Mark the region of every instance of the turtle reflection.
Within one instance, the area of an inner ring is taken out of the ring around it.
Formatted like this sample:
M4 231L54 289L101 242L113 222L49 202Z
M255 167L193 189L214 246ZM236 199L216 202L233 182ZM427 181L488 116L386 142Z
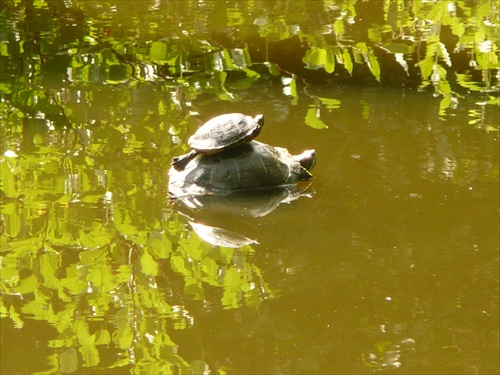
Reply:
M201 238L205 241L215 246L220 246L224 247L237 248L252 244L259 244L256 240L251 239L235 232L226 229L193 222L194 221L189 221L189 223L192 228L198 235Z
M203 240L213 245L235 248L258 243L257 239L253 239L243 235L249 232L258 232L258 226L253 219L263 217L274 211L281 203L289 203L303 197L311 197L315 194L310 187L300 188L294 184L289 186L256 191L237 192L223 195L206 195L186 197L176 199L175 206L178 212L186 216L191 227Z

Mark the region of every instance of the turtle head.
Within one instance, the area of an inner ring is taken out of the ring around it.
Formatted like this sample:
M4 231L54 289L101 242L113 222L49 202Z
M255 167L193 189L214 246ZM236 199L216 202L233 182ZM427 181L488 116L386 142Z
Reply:
M302 167L299 176L299 180L304 181L310 180L313 176L310 172L316 164L316 155L315 150L307 150L302 153L298 155L294 156L294 159L298 161Z
M260 114L253 118L253 121L257 124L247 136L247 140L250 139L250 140L256 138L260 133L264 124L264 115Z
M258 114L260 115L255 116L254 120L259 126L259 128L262 128L264 125L264 115L262 114Z

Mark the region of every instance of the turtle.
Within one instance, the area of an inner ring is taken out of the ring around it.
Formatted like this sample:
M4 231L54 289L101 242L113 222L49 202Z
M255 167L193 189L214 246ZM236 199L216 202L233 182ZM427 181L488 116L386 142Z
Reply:
M178 171L182 171L185 167L196 155L201 154L207 155L217 153L228 148L237 146L250 141L257 137L261 130L264 124L264 116L260 114L254 117L248 116L241 113L229 113L214 117L199 128L188 140L188 144L192 149L189 153L173 158L172 163L173 167Z
M308 150L299 155L292 156L289 151L284 148L271 146L257 141L251 141L238 147L229 148L215 154L206 155L202 154L197 155L188 162L184 170L179 171L172 167L169 172L169 191L172 198L217 194L226 194L239 191L246 191L284 186L294 184L298 181L306 181L312 178L310 171L315 165L316 155L314 150Z

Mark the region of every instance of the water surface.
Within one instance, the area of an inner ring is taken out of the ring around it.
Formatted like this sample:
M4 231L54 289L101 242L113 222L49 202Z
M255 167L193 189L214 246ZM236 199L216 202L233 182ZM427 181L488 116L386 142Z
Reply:
M358 2L312 1L27 2L9 0L1 11L1 229L1 373L234 373L394 373L398 374L491 373L499 372L498 133L500 124L498 94L498 10L494 2ZM263 113L266 123L257 140L297 152L315 148L318 158L313 180L276 195L257 194L244 202L222 200L212 209L191 209L168 200L168 172L171 158L187 151L187 139L205 120L225 112ZM214 226L255 241L238 247L212 245L193 230L199 224Z

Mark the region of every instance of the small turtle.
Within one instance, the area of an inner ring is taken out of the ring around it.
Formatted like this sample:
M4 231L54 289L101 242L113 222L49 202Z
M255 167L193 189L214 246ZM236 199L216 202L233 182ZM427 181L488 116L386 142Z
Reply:
M190 196L225 193L290 185L298 181L310 180L312 176L309 171L314 167L316 158L314 150L309 150L299 155L293 156L286 149L272 146L255 141L237 147L224 150L216 154L206 155L199 155L190 160L183 171L177 171L174 167L169 170L169 191L171 196L179 198Z
M193 149L188 153L178 157L174 157L172 163L173 167L178 171L182 171L191 160L198 154L205 154L207 155L217 153L228 148L243 144L252 140L259 134L264 124L264 116L261 114L254 117L249 116L239 113L231 113L214 117L197 130L188 140L188 145Z

